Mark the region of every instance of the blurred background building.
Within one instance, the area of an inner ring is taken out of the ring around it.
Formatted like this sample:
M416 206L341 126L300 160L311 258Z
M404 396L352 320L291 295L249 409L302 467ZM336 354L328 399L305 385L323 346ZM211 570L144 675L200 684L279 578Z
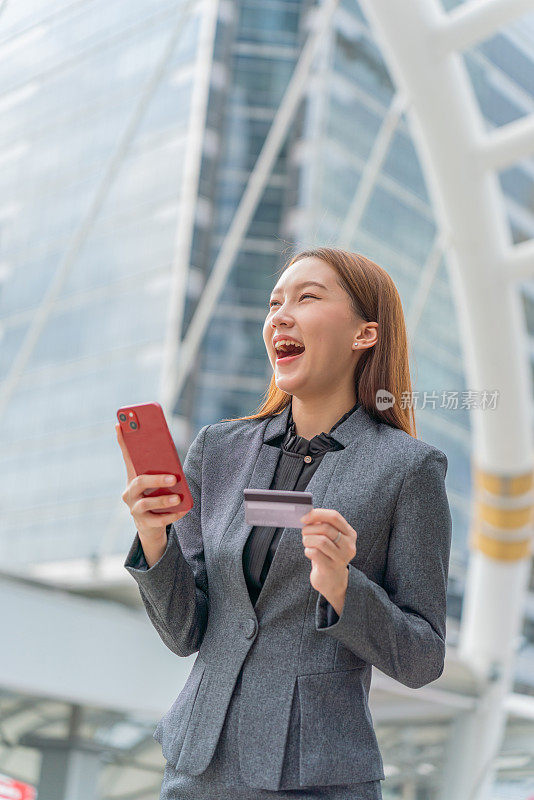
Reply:
M447 265L454 231L442 230L409 117L411 99L397 85L383 40L356 0L340 0L322 34L310 71L299 82L296 68L323 4L305 0L162 0L2 1L0 7L0 597L4 620L0 664L0 773L42 788L38 798L147 800L157 797L165 763L152 737L155 724L179 692L191 665L168 652L145 616L136 586L122 566L136 529L121 497L126 477L113 426L117 407L156 399L164 405L181 459L201 425L255 411L272 375L261 332L278 269L295 250L314 245L342 246L369 256L390 272L402 297L411 339L418 436L448 453L447 488L454 522L448 604L448 663L440 681L415 693L374 670L371 707L385 764L384 800L438 800L455 759L450 743L456 718L474 711L478 684L457 653L474 517L470 389L503 390L467 381L459 313ZM534 4L509 0L509 19L494 22L460 54L486 132L531 118L534 111ZM524 800L534 795L534 581L531 560L502 738L487 767L496 772L491 799ZM502 206L512 245L530 242L534 234L534 160L524 147L519 157L497 170ZM534 354L534 283L525 271L518 288L526 333L524 358L532 369ZM441 10L452 18L466 7L504 4L446 1ZM443 391L459 395L457 408L440 402ZM286 92L291 84L299 94L292 107ZM501 335L501 320L494 319L495 338Z

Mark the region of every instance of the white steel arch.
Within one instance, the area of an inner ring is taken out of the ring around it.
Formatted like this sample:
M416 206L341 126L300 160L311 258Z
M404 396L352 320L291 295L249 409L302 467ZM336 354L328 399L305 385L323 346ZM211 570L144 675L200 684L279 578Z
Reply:
M534 0L471 0L447 15L436 0L411 0L410 4L390 0L361 0L361 5L376 35L395 81L407 100L409 120L442 232L447 241L449 271L457 308L469 386L477 391L501 389L496 410L474 410L471 416L473 432L473 473L476 480L474 521L458 652L480 679L480 696L475 712L463 715L452 725L447 771L443 777L442 800L489 800L494 774L493 762L501 743L528 578L532 543L532 463L531 396L526 327L516 279L534 272L534 243L513 247L496 171L534 151L534 119L526 118L487 134L460 51L490 36L516 17L534 8Z

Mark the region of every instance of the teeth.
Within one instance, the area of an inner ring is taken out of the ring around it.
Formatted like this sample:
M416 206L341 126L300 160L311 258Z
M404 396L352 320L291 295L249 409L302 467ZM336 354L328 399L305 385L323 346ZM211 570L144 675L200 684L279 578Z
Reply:
M278 340L274 345L277 350L289 345L295 345L300 347L304 347L301 344L293 340L287 339L289 340Z

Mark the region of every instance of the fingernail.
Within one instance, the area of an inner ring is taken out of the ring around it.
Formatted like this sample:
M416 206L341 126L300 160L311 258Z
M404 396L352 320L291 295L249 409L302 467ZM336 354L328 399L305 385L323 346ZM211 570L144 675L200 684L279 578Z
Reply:
M174 476L172 476L168 475L167 477L166 475L165 482L168 484L174 483L175 481L175 480Z

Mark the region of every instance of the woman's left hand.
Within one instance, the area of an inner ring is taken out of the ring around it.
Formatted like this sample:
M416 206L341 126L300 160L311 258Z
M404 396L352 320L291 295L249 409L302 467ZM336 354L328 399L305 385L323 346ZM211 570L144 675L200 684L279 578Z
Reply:
M331 509L317 508L300 518L305 523L302 529L302 537L305 555L313 561L310 576L310 583L334 608L337 614L341 615L348 583L348 563L355 557L357 533L337 510ZM337 537L341 531L341 537Z

